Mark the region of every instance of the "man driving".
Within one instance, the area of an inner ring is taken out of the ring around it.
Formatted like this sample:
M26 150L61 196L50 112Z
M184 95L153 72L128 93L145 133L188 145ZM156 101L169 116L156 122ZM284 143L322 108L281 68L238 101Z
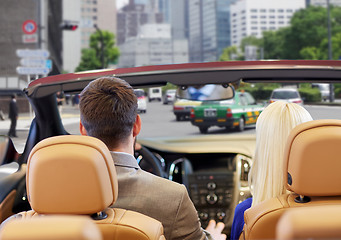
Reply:
M226 235L221 233L224 227L223 223L216 224L213 220L209 224L205 232L201 227L200 222L195 208L189 197L188 193L184 185L176 183L149 173L141 169L133 155L135 140L141 129L141 121L140 117L137 113L137 99L132 88L128 83L121 79L112 77L102 77L91 82L85 87L80 96L80 134L87 135L98 138L106 144L110 151L116 168L118 180L118 198L113 207L126 209L139 212L159 220L163 224L165 237L168 240L178 240L191 239L195 240L204 239L226 239Z

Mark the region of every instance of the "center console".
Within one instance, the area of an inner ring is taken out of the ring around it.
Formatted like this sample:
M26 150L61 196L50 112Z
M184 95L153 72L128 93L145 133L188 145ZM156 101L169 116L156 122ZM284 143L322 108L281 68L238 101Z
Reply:
M188 185L188 190L191 198L198 212L199 217L204 228L205 228L209 220L214 219L219 222L223 222L226 224L229 219L231 215L230 205L232 204L233 200L234 185L233 182L233 172L201 172L195 173L196 172L187 175Z

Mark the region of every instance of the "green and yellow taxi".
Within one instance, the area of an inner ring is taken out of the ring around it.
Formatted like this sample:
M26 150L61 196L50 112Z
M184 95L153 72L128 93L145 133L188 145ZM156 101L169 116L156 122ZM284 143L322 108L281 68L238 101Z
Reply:
M200 106L196 106L192 108L190 118L192 124L198 127L201 133L207 133L209 127L215 126L222 127L229 129L235 128L239 131L243 131L246 126L255 124L259 115L263 109L265 107L257 103L250 93L241 91L242 92L236 92L234 98L228 100L218 101L211 101L203 102Z

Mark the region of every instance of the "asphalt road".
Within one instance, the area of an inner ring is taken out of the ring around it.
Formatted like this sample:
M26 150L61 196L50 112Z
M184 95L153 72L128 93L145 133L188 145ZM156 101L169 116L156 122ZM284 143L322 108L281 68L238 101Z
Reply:
M172 111L172 104L165 105L160 102L154 102L148 102L147 111L148 112L140 114L142 121L142 129L139 135L140 138L163 136L179 136L200 135L199 129L196 127L191 125L190 121L176 121L175 116ZM311 114L314 119L341 119L341 106L329 106L305 105L305 107ZM69 106L65 106L62 113L63 121L65 127L68 132L72 134L79 134L79 110L75 107ZM14 143L18 151L22 152L27 138L29 126L31 121L29 114L21 114L18 121L17 134L19 138L13 138ZM234 131L229 131L222 128L215 127L209 128L208 134L228 134L232 133L237 134L250 134L255 133L255 128L253 126L245 129L245 131L241 133ZM7 135L9 127L9 120L0 121L0 135Z

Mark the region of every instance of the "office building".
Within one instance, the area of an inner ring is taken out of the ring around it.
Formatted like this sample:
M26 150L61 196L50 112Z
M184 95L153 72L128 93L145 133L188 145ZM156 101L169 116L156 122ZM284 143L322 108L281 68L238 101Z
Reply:
M230 45L230 5L236 1L234 0L188 0L188 30L190 62L214 61L218 60L224 48Z
M120 55L118 66L121 67L130 67L150 65L154 65L178 63L184 63L188 62L188 43L186 39L171 39L171 26L168 24L153 24L145 24L140 27L139 32L137 36L128 38L124 43L120 45L121 57Z
M290 24L290 20L294 13L300 9L305 8L306 4L305 0L288 0L284 1L280 0L238 0L235 4L231 5L231 45L235 45L239 46L243 38L250 36L254 36L258 38L262 38L262 31L276 30L282 27L286 27Z

